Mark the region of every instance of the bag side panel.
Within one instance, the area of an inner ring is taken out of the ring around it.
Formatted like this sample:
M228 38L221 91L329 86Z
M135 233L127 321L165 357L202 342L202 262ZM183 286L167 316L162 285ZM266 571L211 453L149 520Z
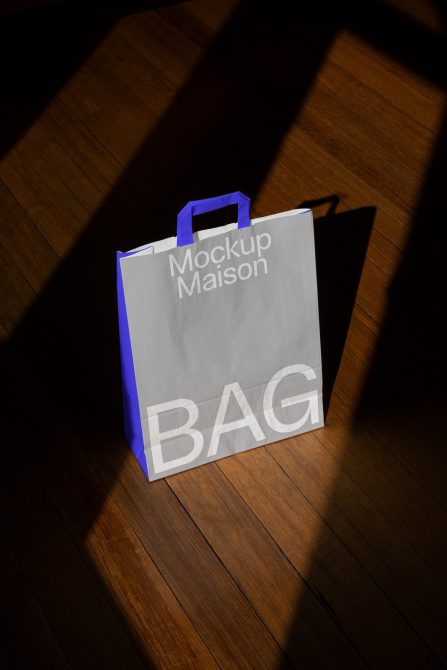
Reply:
M129 328L120 260L125 254L117 251L117 292L120 350L122 382L124 425L125 436L146 476L149 477L144 448L144 444L140 417L138 393L137 389Z

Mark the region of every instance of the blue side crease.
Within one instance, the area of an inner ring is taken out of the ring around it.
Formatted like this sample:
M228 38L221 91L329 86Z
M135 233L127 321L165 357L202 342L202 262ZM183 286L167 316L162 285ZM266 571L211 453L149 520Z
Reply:
M117 251L117 290L121 369L124 418L124 430L126 438L146 476L149 477L144 450L144 445L140 414L138 395L128 322L120 260L130 254Z

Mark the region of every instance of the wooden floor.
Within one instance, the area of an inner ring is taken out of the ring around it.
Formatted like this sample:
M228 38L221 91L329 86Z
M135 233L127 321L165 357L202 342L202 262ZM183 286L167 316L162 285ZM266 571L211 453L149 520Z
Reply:
M446 331L442 318L446 305L446 192L447 163L445 7L440 2L364 1L356 12L343 8L330 12L317 0L290 13L285 2L263 3L194 0L182 3L69 3L0 17L2 116L0 130L0 245L2 365L5 416L1 454L1 598L3 614L0 664L5 668L251 668L255 669L316 668L438 668L447 666L447 494ZM255 216L291 209L305 201L314 202L327 427L149 484L123 439L115 293L115 251L174 234L176 212L189 200L236 190L252 196Z

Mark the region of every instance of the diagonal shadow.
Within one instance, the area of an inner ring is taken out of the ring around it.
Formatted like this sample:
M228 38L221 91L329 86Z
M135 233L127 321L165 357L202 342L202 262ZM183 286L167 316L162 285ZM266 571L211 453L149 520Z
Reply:
M62 642L70 664L99 668L105 662L112 667L134 667L151 661L128 625L118 602L108 591L82 547L117 476L129 451L122 439L115 295L115 249L133 247L148 239L159 239L171 234L177 212L187 200L240 189L254 198L276 156L281 140L297 114L339 25L336 15L321 16L319 9L293 12L284 2L276 5L243 2L191 76L76 245L17 328L2 355L2 378L8 389L9 437L4 452L5 464L4 509L8 509L4 534L38 556L28 570L41 570L39 577L58 575L57 586L49 595L42 590L43 606L51 613L55 634ZM120 641L105 609L91 604L91 589L106 596L131 641L131 648ZM71 541L67 540L60 520L60 543L51 542L55 510L70 527ZM90 576L73 583L75 553L81 552ZM67 638L67 616L81 626L76 635ZM108 650L100 643L106 636L116 643ZM16 137L31 120L31 115L17 126ZM65 602L70 602L70 613L63 612ZM151 515L163 513L155 506ZM293 199L300 197L298 184ZM86 630L92 625L95 636ZM174 552L176 538L171 538Z
M362 637L356 622L370 622L362 642L371 659L383 667L446 667L447 648L444 631L447 618L445 581L447 485L446 354L447 333L443 311L445 303L446 267L444 259L447 237L444 224L445 176L447 172L447 121L444 117L432 160L424 181L405 249L389 290L386 316L365 377L333 488L323 512L325 523L315 547L313 560L306 580L311 584L328 584L328 556L337 556L340 540L385 596L371 597L371 589L360 590L356 581L347 564L329 572L332 584L318 593L322 603L342 624L348 616L351 627L350 635ZM436 34L380 3L376 11L365 16L348 16L346 26L444 90L447 82L444 64L447 54L446 33ZM299 603L289 639L288 655L293 656L299 631L310 610L309 596L305 596ZM394 611L395 630L388 636L389 617L382 616L383 608ZM445 4L438 3L445 20Z
M326 417L337 373L342 357L364 261L376 211L375 207L367 207L341 212L336 211L339 198L335 195L330 197L301 203L298 207L308 207L314 209L329 202L330 206L326 214L315 219L314 226L320 332L323 378L323 409Z
M84 406L89 406L88 390L83 387L84 361L91 359L107 393L120 405L118 387L114 270L114 252L116 248L129 248L148 238L162 238L172 233L176 214L186 200L239 188L254 196L261 185L276 154L283 136L294 118L335 32L332 21L322 27L320 17L308 17L314 24L314 32L296 41L296 29L288 16L279 16L270 10L258 11L256 31L249 30L254 8L248 3L242 5L180 93L154 132L128 168L122 179L98 212L73 251L67 257L52 281L14 333L10 347L30 357L30 371L43 372L39 378L49 395L73 422L80 422L78 407L73 413L72 402L83 388ZM72 356L62 371L58 362L58 352L63 357L69 343ZM68 396L62 399L57 388L65 388L67 375L72 381ZM265 105L266 98L275 100L275 104ZM84 359L89 350L94 354ZM73 360L78 351L81 358Z
M37 7L0 16L0 71L1 77L0 108L2 123L0 138L0 158L13 146L43 110L47 104L111 30L119 18L134 11L154 8L169 4L174 4L175 0L147 0L103 3L97 2L70 2L65 0L45 7Z
M447 118L444 114L432 162L425 180L413 224L401 262L389 290L387 315L363 391L358 410L359 417L374 418L375 414L388 415L392 421L403 418L407 414L416 414L429 430L437 434L447 445L447 422L445 412L447 396L446 382L447 374L447 361L446 357L447 329L443 312L447 276L444 257L447 241L447 231L443 222L445 205L445 176L447 172ZM386 383L391 377L396 380L394 384ZM447 496L443 501L447 505Z
M121 438L120 397L114 285L114 253L117 248L132 248L147 239L157 239L172 234L176 213L187 200L239 189L254 197L260 188L287 129L296 116L334 36L342 25L357 26L359 32L393 53L396 48L387 27L383 30L382 19L392 19L392 25L402 27L402 21L379 5L380 26L347 14L323 13L318 2L312 11L300 9L293 14L284 5L256 4L243 2L190 78L79 241L17 329L3 353L2 375L8 394L10 433L4 452L6 481L2 494L7 515L3 532L18 541L29 538L25 548L45 562L48 574L57 574L64 598L55 593L46 605L56 617L66 601L71 604L73 620L84 618L100 641L113 627L105 610L91 605L91 589L101 593L108 591L85 552L82 558L89 568L90 581L72 583L74 553L79 553L110 488L116 480L128 451ZM106 595L131 640L130 648L123 643L105 651L89 637L91 656L86 660L81 649L87 638L86 625L68 640L62 623L54 622L56 635L63 640L69 663L96 668L106 661L112 667L138 667L151 661L128 626L112 593ZM14 142L85 55L85 51L54 77L44 96L45 82L35 86L38 94L30 112L15 120L14 113L21 105L21 92L11 88L15 101L9 111L10 126L3 150ZM411 39L405 39L402 52L425 75L439 81L439 73L424 56L415 61ZM66 552L52 542L54 507L61 509L65 523L71 524L72 543L66 540L62 523L59 538ZM334 378L344 336L340 331L331 358ZM440 182L442 159L436 163L429 184ZM306 614L305 598L297 610L295 632ZM295 635L292 631L287 656L293 660ZM417 265L421 245L417 243L410 269ZM427 40L427 53L438 52L440 47ZM51 74L54 63L38 70ZM309 195L299 193L298 185L293 200ZM422 231L423 214L415 218ZM91 466L103 476L99 482ZM317 562L310 570L319 572ZM367 7L376 10L375 2Z

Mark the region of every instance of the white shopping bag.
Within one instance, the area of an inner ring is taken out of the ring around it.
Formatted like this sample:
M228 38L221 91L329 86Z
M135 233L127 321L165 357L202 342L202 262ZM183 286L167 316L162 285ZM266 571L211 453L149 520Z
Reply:
M245 450L323 426L322 380L313 223L311 210L294 210L253 220L249 216L249 199L240 193L189 203L178 215L177 236L149 244L136 250L117 254L118 302L126 435L148 478L156 479ZM192 215L238 203L238 223L192 234Z

